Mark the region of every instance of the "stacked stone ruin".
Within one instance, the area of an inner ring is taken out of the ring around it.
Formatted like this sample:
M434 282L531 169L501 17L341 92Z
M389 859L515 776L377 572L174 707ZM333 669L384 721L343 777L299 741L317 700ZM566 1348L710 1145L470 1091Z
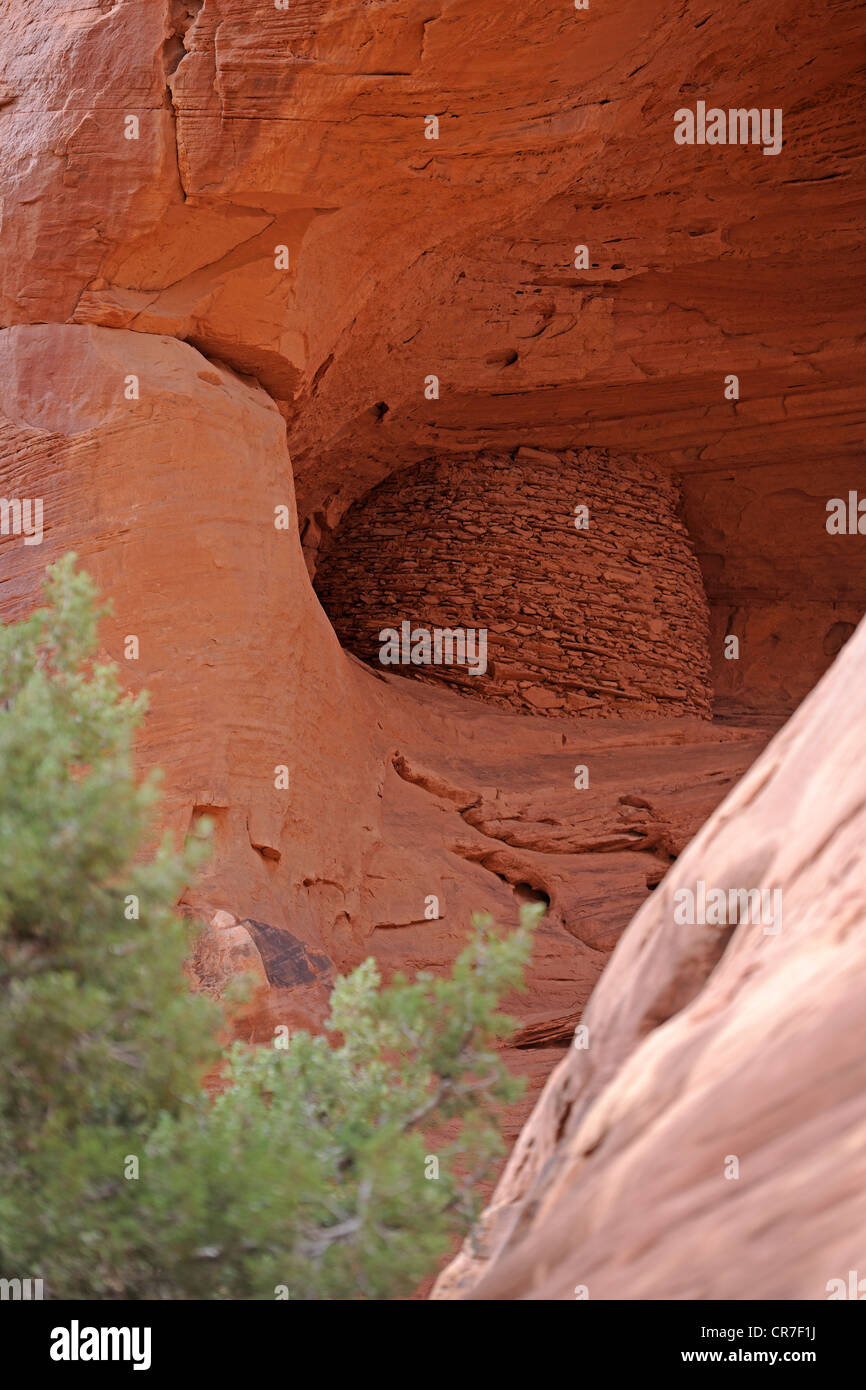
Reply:
M391 475L350 507L322 550L316 575L316 591L342 643L366 663L379 665L380 633L409 620L414 628L487 629L488 665L486 673L471 675L465 665L396 666L396 673L437 681L513 710L600 714L710 714L711 700L707 602L699 569L677 509L677 487L671 477L638 460L594 449L556 453L523 447L513 452L433 459Z

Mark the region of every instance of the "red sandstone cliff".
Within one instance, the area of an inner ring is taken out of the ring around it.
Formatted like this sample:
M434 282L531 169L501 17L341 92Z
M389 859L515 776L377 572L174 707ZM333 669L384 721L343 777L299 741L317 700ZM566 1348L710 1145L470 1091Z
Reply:
M311 0L279 12L269 0L4 0L0 64L0 134L5 172L0 243L0 495L44 498L44 544L0 535L0 615L9 619L33 605L46 563L73 547L114 603L103 646L152 697L140 755L166 769L166 817L181 833L202 808L215 820L215 860L184 902L208 926L196 960L202 984L215 990L238 965L254 962L264 989L243 1025L246 1036L268 1037L275 1021L317 1024L334 974L373 951L386 967L447 966L477 908L508 921L527 892L551 900L522 1011L520 1063L538 1085L557 1059L627 921L848 638L865 605L866 539L827 533L826 500L866 486L862 449L862 92L855 79L864 21L855 3L662 6L634 0L577 12L562 0L530 0L520 8ZM370 668L368 617L489 622L492 663L487 687L448 689ZM785 110L784 150L676 146L672 113L699 98ZM400 533L370 544L382 497ZM572 513L586 495L595 529L580 537ZM127 635L139 636L139 660L123 660ZM453 527L475 513L457 555ZM739 376L739 400L724 399L727 374ZM439 504L459 478L458 512ZM725 637L739 638L739 659L725 659Z
M278 12L269 0L141 0L137 3L4 5L0 120L5 176L2 323L82 323L175 337L255 377L287 416L303 524L311 538L389 470L440 451L526 445L633 449L684 476L684 506L713 612L712 659L721 693L754 707L792 708L826 666L827 652L860 615L863 555L833 543L823 530L824 500L860 483L858 418L862 411L859 62L863 11L851 3L671 7L630 0L577 12L560 0L537 0L487 16L483 4L357 6L346 0L316 0ZM673 110L703 95L723 103L785 110L783 153L765 159L758 148L682 148L673 143ZM742 636L740 663L724 662L720 639L728 630ZM740 376L740 402L724 400L724 376ZM439 140L425 140L425 116L438 113ZM589 269L574 270L575 245L590 250ZM424 396L430 373L440 379L439 399ZM128 117L138 119L138 140L125 139ZM277 247L286 248L289 269L275 268Z

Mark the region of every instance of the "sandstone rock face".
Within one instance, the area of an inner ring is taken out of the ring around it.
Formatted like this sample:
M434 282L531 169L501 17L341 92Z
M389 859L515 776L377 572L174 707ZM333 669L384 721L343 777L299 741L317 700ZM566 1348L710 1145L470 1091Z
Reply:
M371 665L383 661L381 633L411 624L400 655L412 658L412 631L470 631L471 653L459 660L454 638L433 654L433 663L397 666L403 674L437 680L517 711L554 710L577 714L711 712L708 609L699 570L676 512L676 496L669 477L632 460L593 449L560 455L522 448L516 454L430 462L391 476L350 509L333 535L316 571L316 590L342 644Z
M278 10L270 0L141 0L133 5L39 0L23 8L7 2L0 67L0 132L7 174L2 225L1 323L85 323L183 339L258 380L288 420L305 543L330 530L348 505L397 467L458 450L597 447L635 454L684 477L684 507L714 618L710 648L719 693L737 709L790 711L826 668L839 628L859 621L866 578L863 550L824 532L825 500L862 485L862 281L859 161L861 8L855 2L786 9L740 0L709 16L694 0L672 12L636 0L579 11L554 0L494 12L456 2L435 15L417 0L363 9L348 0ZM672 113L698 99L785 111L783 151L768 159L755 147L676 146ZM723 637L741 637L740 662L724 659ZM724 399L726 374L740 376L740 401ZM426 139L428 114L439 119L438 140ZM575 246L588 247L588 268L576 268ZM439 378L438 397L424 394L429 375Z
M164 770L164 819L182 835L204 813L214 822L215 857L186 902L208 916L215 910L295 928L316 951L322 949L321 914L310 906L317 877L351 883L357 875L358 819L367 820L378 793L361 748L351 768L342 768L338 749L351 737L351 671L312 594L297 540L292 483L282 418L263 390L175 339L76 324L15 327L0 336L0 402L8 440L2 492L42 498L44 537L39 547L11 535L4 542L4 615L10 617L32 606L46 563L73 548L113 603L101 630L105 654L120 664L131 689L150 693L150 712L143 728L140 757ZM306 815L323 786L331 786L333 802L328 814L335 835L324 860L318 861L308 836L320 837L318 814ZM126 399L132 379L138 398Z
M104 654L119 663L131 689L151 693L139 757L164 771L164 820L182 836L202 814L214 823L214 856L182 903L203 924L224 913L240 940L211 925L199 955L199 979L209 989L250 958L265 986L239 1024L244 1037L267 1039L276 1025L319 1026L334 976L374 952L387 973L411 965L447 970L477 909L514 923L524 887L548 897L552 909L533 963L529 998L518 1001L525 1024L583 1007L626 917L759 749L767 732L717 728L698 719L661 721L653 735L631 722L579 736L570 723L516 717L494 723L482 705L373 673L343 652L313 593L300 548L283 420L262 388L174 339L75 324L18 326L0 335L0 406L6 426L3 494L42 498L44 534L40 546L12 534L3 541L3 613L11 618L31 608L47 563L72 548L113 601L101 630ZM574 790L576 764L590 767L590 787Z
M265 0L0 0L0 135L5 173L0 220L0 497L44 504L42 543L0 528L0 618L13 619L36 604L45 564L73 547L115 606L101 628L104 651L151 700L139 760L165 769L165 820L181 836L202 812L215 823L213 859L182 905L204 928L192 970L213 993L249 964L260 988L238 1031L264 1041L277 1025L319 1027L334 976L373 952L384 968L447 970L477 909L510 923L526 895L549 899L510 1057L537 1090L567 1041L631 915L659 911L658 882L853 633L866 601L866 539L827 531L827 499L865 493L863 415L861 91L856 78L865 20L855 0L809 8L739 0L712 14L693 0L673 9L631 0L578 12L565 0L521 4L319 1L280 8ZM428 617L489 607L499 641L482 698L371 667L362 622L392 598ZM675 145L673 111L699 100L784 109L783 152ZM613 993L623 984L622 1042L606 1052L605 1077L623 1062L646 1018L665 1015L666 966L628 973L622 950L591 1005L617 1031ZM453 521L455 500L484 496L489 512L455 559L428 520ZM518 1201L551 1135L522 1146L502 1190ZM710 968L692 936L671 970L670 1000ZM574 531L573 467L589 493L590 531ZM787 781L785 799L761 801L768 825L802 805ZM375 535L385 504L402 535ZM561 548L544 542L552 514L562 521ZM814 755L815 800L831 797ZM737 947L709 982L730 980ZM607 1287L601 1244L592 1279ZM599 1182L598 1223L613 1194ZM527 1106L507 1118L513 1138Z
M862 976L866 954L866 895L861 868L866 812L861 771L866 741L866 624L833 669L703 828L627 929L583 1018L589 1046L571 1048L549 1082L515 1149L478 1237L439 1279L439 1297L558 1299L822 1299L866 1257L860 1209L866 1150L866 1060L862 1044ZM730 914L720 925L696 921L682 892L697 895L759 888L768 895L767 913Z

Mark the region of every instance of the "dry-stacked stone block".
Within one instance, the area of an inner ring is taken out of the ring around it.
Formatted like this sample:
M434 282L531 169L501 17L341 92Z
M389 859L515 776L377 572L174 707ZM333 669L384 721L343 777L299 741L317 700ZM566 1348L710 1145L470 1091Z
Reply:
M380 666L381 632L409 621L413 629L487 629L487 671L473 676L461 665L395 665L386 669L411 677L436 681L514 710L633 715L710 714L711 704L707 600L687 532L678 516L676 482L644 462L596 449L551 453L522 447L513 455L494 453L431 460L392 475L351 506L323 549L316 577L317 593L343 645L372 666ZM588 508L587 527L578 530L574 522L586 519L576 508Z

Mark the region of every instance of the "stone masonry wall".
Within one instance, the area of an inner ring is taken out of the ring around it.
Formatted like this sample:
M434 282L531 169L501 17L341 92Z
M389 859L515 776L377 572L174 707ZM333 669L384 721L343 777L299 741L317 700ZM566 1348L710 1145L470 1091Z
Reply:
M678 490L671 478L639 461L597 449L551 453L521 447L514 455L488 453L432 460L393 474L352 505L322 549L315 589L343 645L369 664L379 668L380 632L409 621L413 628L487 629L487 671L473 676L464 665L395 665L385 669L417 678L435 680L511 709L628 715L710 713L711 691L708 646L708 607L697 562L677 510ZM588 520L574 510L588 507Z

